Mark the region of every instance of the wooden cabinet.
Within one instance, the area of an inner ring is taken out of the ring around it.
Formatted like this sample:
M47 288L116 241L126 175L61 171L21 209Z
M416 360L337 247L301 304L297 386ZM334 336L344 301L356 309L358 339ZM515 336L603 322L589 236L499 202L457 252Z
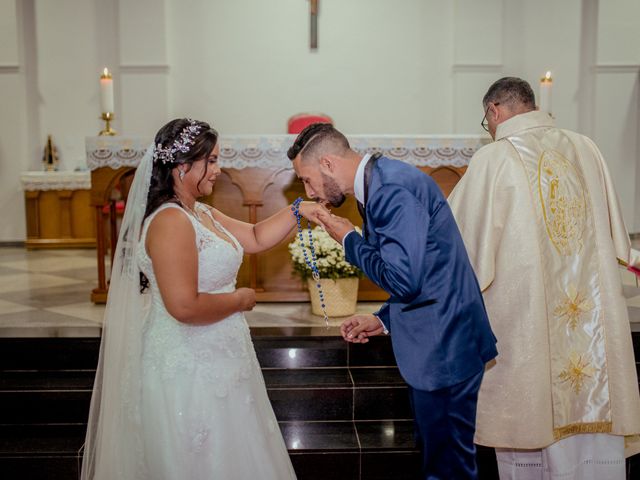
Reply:
M27 236L25 244L28 249L47 248L65 248L94 247L96 243L96 231L93 218L94 214L90 204L90 172L26 172L21 177L25 199L26 224Z

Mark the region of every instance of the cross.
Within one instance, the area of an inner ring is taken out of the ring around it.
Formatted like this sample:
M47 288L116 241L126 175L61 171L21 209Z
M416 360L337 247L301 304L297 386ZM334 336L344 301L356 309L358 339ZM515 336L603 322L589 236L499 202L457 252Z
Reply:
M319 0L310 0L310 48L313 50L317 49L317 21Z

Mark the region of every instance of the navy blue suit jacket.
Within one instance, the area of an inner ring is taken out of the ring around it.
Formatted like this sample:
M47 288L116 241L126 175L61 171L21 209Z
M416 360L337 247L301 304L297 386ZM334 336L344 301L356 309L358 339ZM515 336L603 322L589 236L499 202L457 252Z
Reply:
M480 290L460 234L449 206L438 185L426 174L406 163L382 157L377 161L370 174L366 207L367 239L354 232L345 238L345 253L347 261L357 266L374 282L391 296L377 314L390 332L395 356L401 373L408 384L417 389L431 391L454 385L479 372L487 362L497 355L496 340L491 330Z

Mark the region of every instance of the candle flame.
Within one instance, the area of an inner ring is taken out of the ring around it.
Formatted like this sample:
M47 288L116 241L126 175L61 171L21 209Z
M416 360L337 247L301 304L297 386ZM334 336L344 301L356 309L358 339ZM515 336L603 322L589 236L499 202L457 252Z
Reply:
M105 67L102 73L101 78L106 79L112 78L112 76L107 67Z
M552 79L551 78L551 72L549 71L547 71L545 77L548 80Z

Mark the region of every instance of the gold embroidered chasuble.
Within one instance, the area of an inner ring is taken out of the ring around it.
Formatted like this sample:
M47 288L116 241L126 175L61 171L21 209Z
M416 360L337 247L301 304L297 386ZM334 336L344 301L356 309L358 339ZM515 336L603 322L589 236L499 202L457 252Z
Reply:
M493 330L497 337L499 356L488 368L479 394L476 440L479 444L508 448L543 448L571 434L604 432L623 435L640 433L640 405L628 316L616 259L628 260L629 240L607 167L595 145L587 137L555 128L550 117L542 112L528 112L514 117L498 126L495 142L482 148L472 158L469 169L452 193L449 200L480 284Z

